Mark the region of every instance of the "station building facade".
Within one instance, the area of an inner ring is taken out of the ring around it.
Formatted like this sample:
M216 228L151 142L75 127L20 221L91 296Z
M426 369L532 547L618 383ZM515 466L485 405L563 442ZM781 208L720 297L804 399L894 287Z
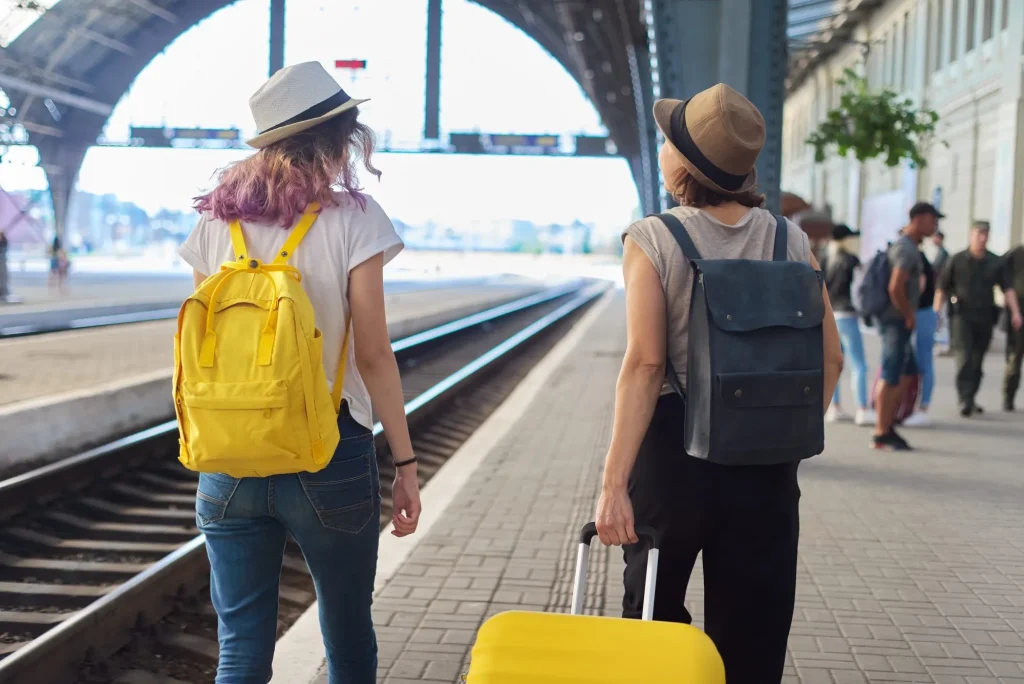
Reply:
M950 253L965 247L971 220L987 220L991 223L990 249L999 253L1024 241L1024 107L1022 85L1024 74L1024 0L886 0L860 19L850 35L830 54L811 64L800 81L791 83L784 110L782 188L805 198L814 207L830 209L834 220L862 230L861 255L868 256L891 239L906 221L906 211L915 200L933 201L947 217L941 224ZM857 162L851 152L845 159L832 153L820 165L814 162L814 149L804 142L831 109L839 105L842 88L836 84L848 67L866 76L871 90L889 89L937 112L940 117L936 139L924 150L928 165L922 169L886 167L882 161Z

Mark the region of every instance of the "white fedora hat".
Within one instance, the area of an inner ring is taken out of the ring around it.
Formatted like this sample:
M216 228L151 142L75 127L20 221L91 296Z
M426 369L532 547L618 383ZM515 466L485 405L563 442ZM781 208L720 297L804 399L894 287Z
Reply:
M298 133L311 128L369 100L354 99L349 96L319 62L306 62L284 68L278 71L252 95L249 101L251 111L259 132L257 136L246 142L252 147L263 148Z

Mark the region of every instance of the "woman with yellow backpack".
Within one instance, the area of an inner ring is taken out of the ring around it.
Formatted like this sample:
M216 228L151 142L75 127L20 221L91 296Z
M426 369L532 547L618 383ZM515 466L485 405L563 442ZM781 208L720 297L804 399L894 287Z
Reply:
M379 176L370 159L374 145L372 130L357 121L359 100L350 98L320 64L311 61L280 70L250 98L250 106L260 134L248 142L258 153L221 171L216 189L195 199L200 219L179 253L195 270L196 292L182 305L175 342L174 395L183 465L200 473L196 502L197 524L205 536L211 567L211 597L218 616L220 651L217 684L262 684L269 681L276 638L279 578L288 534L300 545L315 583L331 684L371 684L376 678L377 650L370 609L377 561L380 493L372 429L374 410L381 421L395 461L393 535L414 534L421 509L415 460L409 435L398 368L387 336L382 267L404 247L382 207L358 190L355 163L360 156L367 171Z

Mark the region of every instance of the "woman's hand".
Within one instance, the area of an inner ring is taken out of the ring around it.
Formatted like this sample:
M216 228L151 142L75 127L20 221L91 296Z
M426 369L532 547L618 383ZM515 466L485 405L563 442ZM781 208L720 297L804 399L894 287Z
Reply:
M599 538L605 546L632 544L639 541L634 529L633 509L625 486L616 486L603 488L597 507L596 524Z
M392 490L393 512L393 536L404 537L412 534L416 531L421 510L419 484L414 465L409 472L404 472L408 467L398 468Z

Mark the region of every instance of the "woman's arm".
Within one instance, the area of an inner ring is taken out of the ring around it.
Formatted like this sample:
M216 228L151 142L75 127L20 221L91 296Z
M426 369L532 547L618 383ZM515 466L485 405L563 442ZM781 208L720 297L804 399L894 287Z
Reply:
M824 383L823 410L827 411L830 404L843 367L843 357L840 337L826 287L823 285L822 289L825 311L823 322ZM816 270L822 270L812 252L809 257L809 263Z
M634 543L638 541L634 528L632 509L627 492L627 483L641 443L650 423L665 378L666 362L666 305L660 277L648 257L628 236L624 246L623 268L626 294L627 346L617 383L615 411L612 436L605 464L602 492L599 502L596 521L600 539L605 545Z
M383 284L383 254L377 254L351 270L348 295L354 336L356 364L370 394L373 407L382 424L393 457L396 463L414 458L404 407L404 400L398 366L392 350L387 328ZM417 467L414 463L397 469L393 493L395 536L405 536L415 531L420 513Z
M195 289L198 289L200 285L208 276L207 276L196 269L194 269L194 285Z

